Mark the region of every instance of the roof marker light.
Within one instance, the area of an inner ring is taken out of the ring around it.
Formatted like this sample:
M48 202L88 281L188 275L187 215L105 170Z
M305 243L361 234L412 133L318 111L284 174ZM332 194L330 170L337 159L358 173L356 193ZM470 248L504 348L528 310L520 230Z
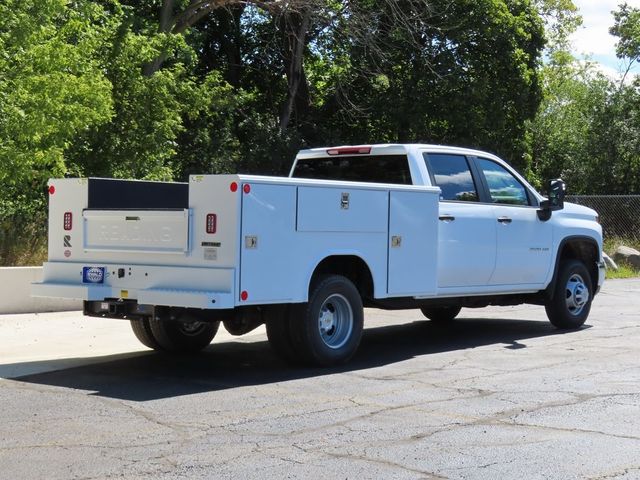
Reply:
M55 186L51 185L52 186L49 186L48 192L51 196L52 195L55 193Z
M245 194L249 194L251 190L251 188L250 184L244 184L243 186L243 190Z

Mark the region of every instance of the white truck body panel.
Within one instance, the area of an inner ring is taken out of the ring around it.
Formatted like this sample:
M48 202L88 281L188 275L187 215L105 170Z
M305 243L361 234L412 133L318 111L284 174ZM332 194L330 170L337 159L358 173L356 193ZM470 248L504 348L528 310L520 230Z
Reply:
M278 303L299 303L307 300L309 283L314 270L323 259L335 255L350 255L362 259L372 271L375 298L436 295L437 255L437 230L438 188L236 175L200 175L189 178L189 208L181 210L93 210L86 207L87 180L52 180L59 196L51 199L50 252L55 252L64 235L60 227L65 211L83 221L69 232L72 246L67 248L68 255L57 255L45 264L43 283L33 285L33 295L99 300L106 298L134 299L140 303L197 308L221 308ZM83 283L84 267L104 268L105 277L101 285ZM210 235L205 231L207 214L216 215L216 232ZM68 198L67 192L72 190L79 203ZM401 243L392 246L392 237L401 237Z
M321 261L330 256L347 255L361 258L370 268L374 283L374 297L381 298L410 295L418 285L420 295L435 295L435 273L436 257L432 249L426 249L423 262L430 265L429 274L413 268L400 274L397 266L387 260L390 249L394 250L395 258L401 259L399 249L407 253L403 256L416 258L415 247L423 249L416 237L417 226L405 221L398 224L397 232L391 233L389 229L389 218L403 215L397 206L390 214L390 198L399 195L411 195L404 214L421 209L432 213L436 211L439 190L435 188L419 188L408 186L359 184L351 182L322 182L296 179L286 180L242 176L243 183L251 186L250 194L243 194L242 213L241 269L239 292L247 292L248 298L242 305L277 303L297 303L306 301L309 283L314 270ZM421 217L422 231L430 230L435 241L435 219L434 215ZM391 248L391 236L404 233L409 244ZM348 208L344 208L345 193L348 197ZM428 241L430 236L425 234L423 241Z

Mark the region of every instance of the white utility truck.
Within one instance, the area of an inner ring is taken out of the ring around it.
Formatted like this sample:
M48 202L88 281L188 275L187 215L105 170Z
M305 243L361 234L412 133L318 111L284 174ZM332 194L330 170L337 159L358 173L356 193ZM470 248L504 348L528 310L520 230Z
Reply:
M452 321L462 308L526 303L544 305L550 322L560 329L578 328L586 321L593 298L603 284L602 231L595 211L564 202L564 182L557 180L549 182L549 199L543 197L506 163L489 153L461 148L427 145L377 145L322 148L300 151L288 178L241 175L192 175L187 184L104 179L51 179L48 250L42 283L32 284L32 295L84 300L84 315L128 319L137 338L149 348L170 352L199 351L211 342L221 321L229 332L240 336L265 323L270 344L288 361L319 365L334 365L348 361L355 353L363 331L363 306L390 309L419 309L433 321Z

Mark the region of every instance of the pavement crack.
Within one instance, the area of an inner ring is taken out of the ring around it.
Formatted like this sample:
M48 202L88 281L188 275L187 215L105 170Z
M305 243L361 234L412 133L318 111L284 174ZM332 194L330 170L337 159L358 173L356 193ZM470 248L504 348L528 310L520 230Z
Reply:
M634 466L630 467L627 467L622 470L620 470L596 476L587 477L588 480L604 480L614 478L618 478L623 477L633 472L640 472L640 466Z
M361 461L387 467L394 469L398 469L415 474L422 475L421 479L430 480L447 479L448 477L439 475L429 471L414 468L395 462L388 460L368 457L366 454L360 455L348 454L329 452L322 452L323 454L336 459L341 459Z

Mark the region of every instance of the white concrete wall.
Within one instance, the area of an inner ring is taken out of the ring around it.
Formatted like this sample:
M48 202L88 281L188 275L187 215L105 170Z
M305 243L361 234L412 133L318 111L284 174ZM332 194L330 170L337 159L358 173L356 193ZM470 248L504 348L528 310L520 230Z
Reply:
M28 313L62 311L82 310L82 302L77 300L65 300L50 298L30 297L30 283L41 281L42 273L42 267L2 267L0 270L0 314Z

